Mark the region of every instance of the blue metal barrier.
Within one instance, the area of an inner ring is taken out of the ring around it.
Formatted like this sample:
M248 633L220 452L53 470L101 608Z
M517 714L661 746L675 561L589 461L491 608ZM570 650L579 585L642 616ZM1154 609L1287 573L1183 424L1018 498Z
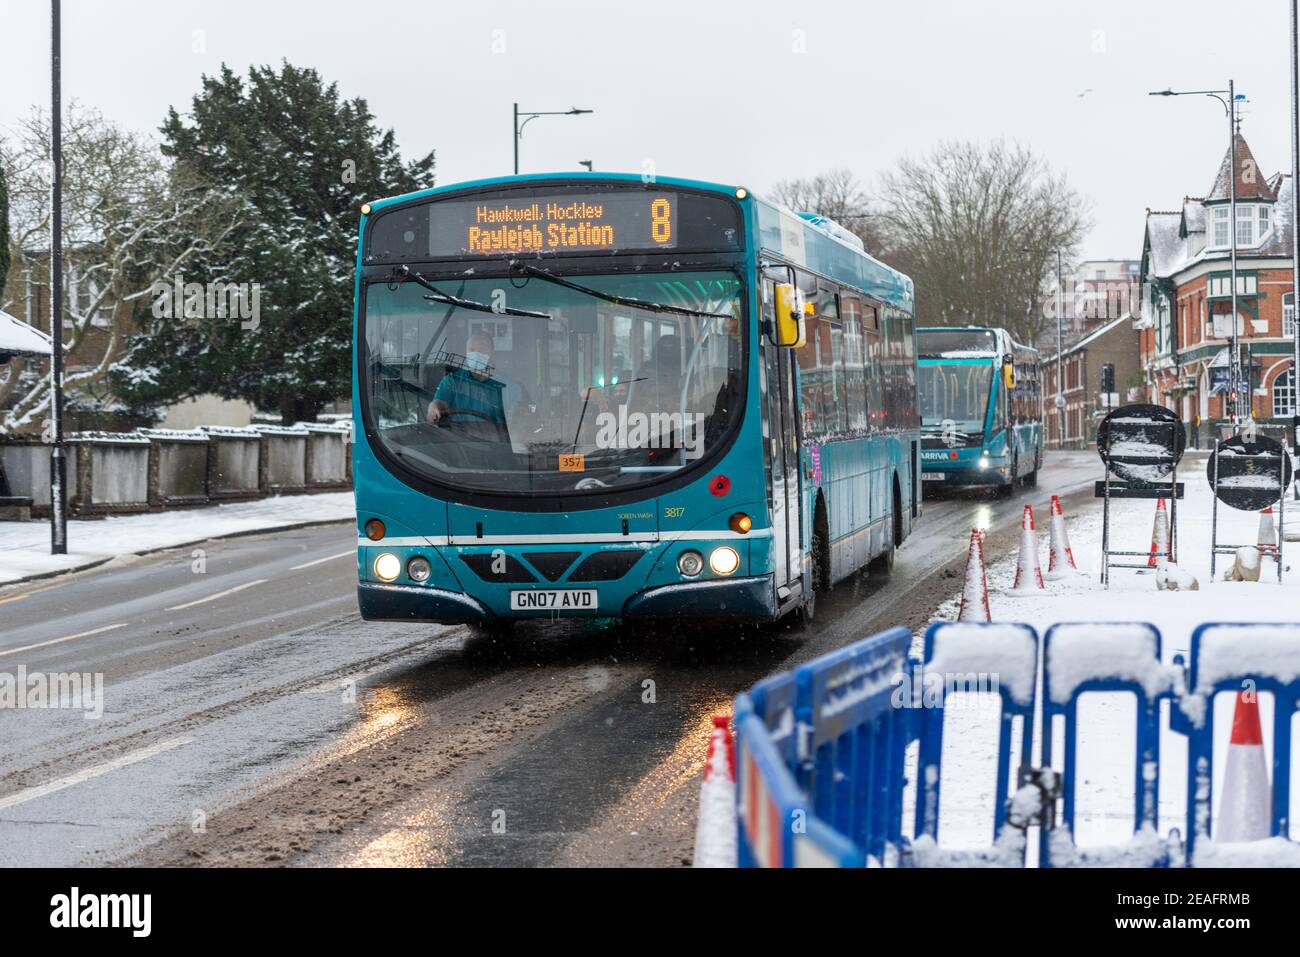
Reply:
M937 849L945 706L949 694L964 688L979 689L981 675L996 675L1000 709L994 819L991 830L995 846L987 852L965 852L953 857L953 861L971 865L1004 861L1008 852L1022 864L1026 848L1022 840L1008 848L1005 835L1012 754L1013 721L1019 716L1022 730L1019 766L1028 766L1031 762L1038 648L1038 636L1030 626L1017 624L939 622L926 629L922 685L930 681L925 675L938 676L939 705L923 707L920 712L919 790L916 811L917 838L929 838ZM913 856L911 863L922 863Z
M1290 765L1292 750L1291 722L1300 704L1300 624L1204 623L1193 632L1187 695L1179 701L1171 727L1188 737L1187 783L1187 862L1194 865L1199 846L1211 841L1211 805L1213 783L1214 699L1219 692L1237 693L1250 686L1258 692L1271 692L1274 697L1270 835L1288 840L1280 849L1294 853L1293 864L1300 859L1300 844L1289 841Z
M1059 715L1064 719L1063 808L1062 827L1040 829L1040 866L1106 866L1141 861L1147 866L1169 866L1168 847L1157 836L1160 701L1171 698L1175 688L1173 673L1161 663L1161 634L1153 625L1144 623L1070 623L1051 626L1043 639L1042 766L1053 766L1053 719ZM1075 841L1079 695L1089 692L1124 692L1136 698L1134 789L1134 839L1128 844L1112 847L1079 849Z

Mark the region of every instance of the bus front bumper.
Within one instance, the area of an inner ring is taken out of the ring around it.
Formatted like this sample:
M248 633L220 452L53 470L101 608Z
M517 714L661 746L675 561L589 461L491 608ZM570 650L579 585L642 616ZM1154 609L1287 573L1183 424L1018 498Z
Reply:
M363 620L371 621L418 621L448 624L483 623L490 621L495 617L477 600L465 594L430 587L360 582L358 586L358 602Z
M777 616L777 608L772 575L678 583L648 589L633 594L622 607L622 617L628 619L694 619L723 618L749 620L771 620ZM371 621L418 621L448 624L485 623L500 619L486 605L466 594L432 587L362 582L358 584L358 602L363 620Z
M762 576L677 583L648 589L630 597L623 607L623 617L630 619L713 618L771 620L777 616L777 608L772 574Z

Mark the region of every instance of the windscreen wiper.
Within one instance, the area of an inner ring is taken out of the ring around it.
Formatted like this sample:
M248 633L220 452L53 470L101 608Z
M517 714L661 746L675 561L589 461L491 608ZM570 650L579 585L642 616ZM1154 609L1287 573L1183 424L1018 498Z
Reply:
M498 315L531 318L550 319L551 315L541 312L518 309L505 306L494 306L447 293L435 287L422 275L412 270L403 263L394 268L394 276L411 280L429 291L432 295L425 295L425 299L458 308Z
M735 315L713 313L644 300L633 297L620 296L603 292L557 276L539 267L513 259L509 267L512 272L517 269L526 274L613 304L654 312L682 315L702 318L735 319Z

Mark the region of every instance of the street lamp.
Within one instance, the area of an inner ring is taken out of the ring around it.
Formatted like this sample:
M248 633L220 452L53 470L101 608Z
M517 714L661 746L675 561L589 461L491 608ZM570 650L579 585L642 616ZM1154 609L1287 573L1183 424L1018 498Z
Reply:
M514 174L519 174L519 144L524 127L531 120L541 116L558 115L572 116L593 113L593 110L587 109L572 108L566 111L521 112L516 101L513 105L513 119L512 128L514 148ZM523 116L523 123L519 121Z
M63 301L62 272L62 187L63 169L61 115L61 0L51 0L51 156L52 190L50 269L51 336L52 342L51 375L51 422L53 434L50 468L51 510L51 555L67 554L66 495L66 452L63 440L63 364L62 323Z
M586 160L580 160L578 164L585 167L589 173L593 171L593 161L589 159Z
M1238 311L1236 183L1237 177L1236 137L1237 113L1236 108L1237 102L1246 98L1235 93L1235 80L1229 80L1228 90L1210 90L1176 91L1169 89L1161 91L1151 91L1148 95L1165 97L1191 95L1211 96L1222 104L1228 119L1229 134L1230 194L1229 230L1231 275L1231 307L1230 362L1229 369L1231 394L1233 395L1232 416L1234 426L1240 425L1241 416L1240 401L1240 358L1238 352Z

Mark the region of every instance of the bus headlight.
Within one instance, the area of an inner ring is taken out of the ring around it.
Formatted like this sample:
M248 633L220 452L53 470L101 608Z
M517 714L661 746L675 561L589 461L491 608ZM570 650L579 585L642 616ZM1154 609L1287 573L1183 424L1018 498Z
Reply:
M373 567L375 575L381 580L387 582L393 581L399 577L402 567L400 559L394 554L386 552L381 554L375 559Z
M985 470L989 468L990 462L989 458L986 456L982 456L979 460L978 464L980 469L984 469Z
M424 582L428 580L431 574L431 566L428 560L422 556L415 556L408 561L407 566L407 573L408 577L417 582Z
M720 546L712 551L709 560L710 567L715 574L725 576L733 574L738 568L740 563L738 552L730 546Z
M698 576L702 571L704 564L703 556L697 551L689 550L684 552L679 556L677 564L680 572L685 576L690 577Z

